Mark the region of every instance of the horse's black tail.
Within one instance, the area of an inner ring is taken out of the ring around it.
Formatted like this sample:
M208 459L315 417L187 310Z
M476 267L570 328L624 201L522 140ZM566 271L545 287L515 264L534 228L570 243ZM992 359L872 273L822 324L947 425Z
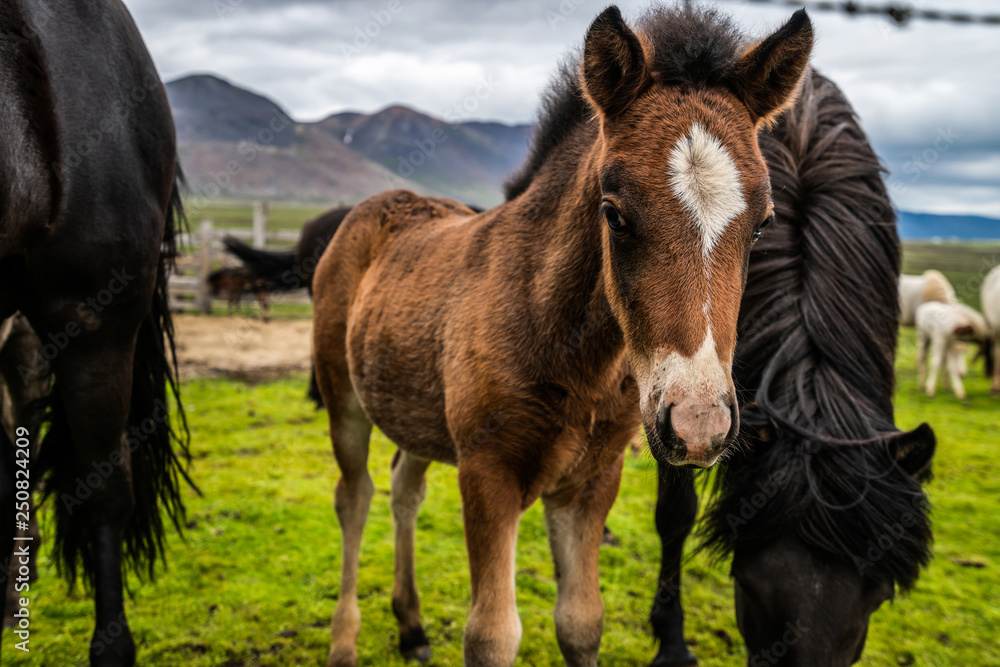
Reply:
M187 473L190 434L181 401L174 343L174 332L168 297L168 273L176 259L178 238L186 223L179 191L183 178L179 165L169 204L155 288L151 306L138 331L134 360L130 411L126 431L129 447L134 508L124 534L124 554L127 568L143 578L153 576L155 563L164 556L164 513L180 532L185 512L182 493L184 483L194 485ZM93 584L96 562L95 548L79 518L72 516L72 508L57 498L55 547L60 571L73 583L80 564L87 584ZM72 461L72 452L65 452L72 442L65 410L57 392L53 391L49 417L51 426L42 447L42 456L51 472L49 491L58 493L72 489L72 470L52 459L65 457Z
M147 440L134 442L130 439L133 488L135 507L125 533L125 550L127 561L139 572L152 576L156 560L163 555L164 526L161 508L178 531L182 530L185 513L182 492L185 483L198 490L188 475L190 433L181 400L173 323L169 307L168 276L177 256L178 238L187 225L180 194L183 177L179 164L168 208L157 282L150 310L139 330L133 367L133 384L128 433L146 433L148 423L152 420L155 431Z
M324 401L319 389L316 377L315 367L314 362L311 366L310 371L309 385L307 393L307 397L313 401L314 401L317 410L323 409L325 406Z
M301 280L296 279L295 268L295 253L291 251L267 251L253 248L235 238L226 236L223 240L226 250L241 260L242 264L261 278L267 281L269 288L276 291L291 291L303 287Z

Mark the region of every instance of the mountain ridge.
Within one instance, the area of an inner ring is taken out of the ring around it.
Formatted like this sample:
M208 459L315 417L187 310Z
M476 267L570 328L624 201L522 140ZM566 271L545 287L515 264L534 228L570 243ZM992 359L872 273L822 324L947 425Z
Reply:
M194 74L166 83L176 125L181 162L194 195L206 200L259 198L354 203L387 188L402 187L422 193L448 196L482 206L491 206L502 202L502 182L526 157L532 127L479 120L451 124L397 103L371 114L354 111L335 113L315 122L297 122L277 102L211 74Z

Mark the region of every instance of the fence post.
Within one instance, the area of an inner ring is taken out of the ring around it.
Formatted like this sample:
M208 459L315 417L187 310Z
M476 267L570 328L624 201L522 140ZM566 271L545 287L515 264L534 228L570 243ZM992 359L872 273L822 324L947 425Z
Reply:
M263 250L266 246L266 234L268 211L268 206L267 202L254 202L253 207L252 240L252 247Z
M212 305L212 297L208 280L211 269L211 256L213 236L213 229L211 220L206 219L201 222L200 235L200 257L199 272L198 305L203 313L210 314Z

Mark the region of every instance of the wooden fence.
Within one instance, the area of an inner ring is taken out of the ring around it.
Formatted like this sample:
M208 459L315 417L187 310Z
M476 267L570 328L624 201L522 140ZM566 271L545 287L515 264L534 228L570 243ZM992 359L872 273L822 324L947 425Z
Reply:
M207 280L210 273L218 268L240 266L240 260L225 252L222 238L229 236L250 241L253 248L268 249L269 242L277 242L280 248L286 250L298 241L300 232L295 230L267 230L268 208L266 202L255 202L253 206L253 221L251 229L216 229L211 220L204 220L189 234L184 234L179 238L183 254L178 258L176 269L169 277L169 287L171 302L171 310L210 313L214 303L226 303L212 297ZM305 289L273 295L275 300L285 303L309 303L309 297ZM244 299L253 300L254 295L246 295Z

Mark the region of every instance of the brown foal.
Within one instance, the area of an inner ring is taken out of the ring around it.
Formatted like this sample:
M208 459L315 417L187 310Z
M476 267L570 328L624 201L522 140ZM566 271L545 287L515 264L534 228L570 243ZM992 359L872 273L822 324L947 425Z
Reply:
M432 461L457 464L471 577L471 609L464 635L465 665L512 665L522 637L513 588L518 519L540 497L544 503L558 587L555 620L558 643L568 665L596 665L604 618L597 571L602 528L619 488L624 449L642 421L656 459L676 465L711 466L732 441L739 428L731 370L738 313L751 245L772 216L769 179L757 139L758 130L793 99L812 48L811 24L803 11L764 41L748 44L713 14L689 9L653 10L634 33L613 6L598 16L587 33L582 60L562 84L577 87L582 119L564 128L542 121L520 194L494 210L479 214L453 201L393 190L368 199L349 213L320 262L315 278L314 356L319 387L329 412L331 440L341 473L334 502L343 535L342 577L328 666L355 665L360 621L357 593L359 547L374 488L367 469L370 430L374 423L400 448L392 470L391 502L396 528L395 584L392 598L404 656L425 660L431 651L421 624L414 561L416 513L425 491L424 471Z

